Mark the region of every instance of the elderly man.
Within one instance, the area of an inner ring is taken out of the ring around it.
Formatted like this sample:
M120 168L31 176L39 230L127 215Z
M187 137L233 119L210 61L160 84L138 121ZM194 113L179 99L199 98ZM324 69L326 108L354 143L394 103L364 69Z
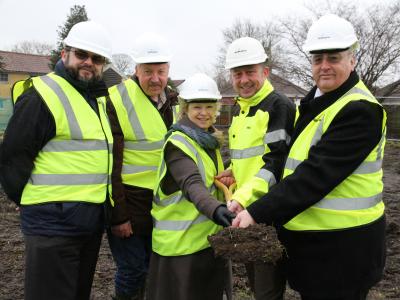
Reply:
M304 300L327 300L331 299L354 300L366 299L369 289L381 279L385 258L385 228L384 205L382 201L382 162L385 139L386 115L382 107L363 83L355 71L355 52L358 42L353 26L347 21L335 15L327 15L322 17L310 27L304 49L311 54L312 73L316 85L301 102L282 181L273 187L270 192L241 212L234 221L234 226L245 227L256 222L269 224L282 225L281 239L286 247L288 260L288 277L291 287L299 292Z
M232 197L232 202L228 204L230 210L237 213L268 192L269 188L274 185L281 175L288 150L288 144L293 127L295 115L295 105L285 96L276 92L268 79L269 69L266 63L267 57L263 46L258 40L248 37L243 37L232 42L227 51L226 60L226 69L230 69L233 87L238 94L237 101L237 106L238 111L233 118L229 131L229 145L231 156L231 168L216 177L225 182L226 176L235 176L237 188ZM280 262L277 266L258 262L254 264L247 264L246 267L251 286L257 300L274 300L283 299L286 282Z
M25 241L25 299L30 300L57 299L89 299L96 264L104 226L104 205L109 197L108 179L111 173L112 162L111 155L113 140L105 109L107 90L105 84L101 79L106 58L111 58L111 46L110 39L101 25L91 21L79 23L73 26L64 41L64 48L53 73L16 83L13 89L14 113L8 124L1 149L0 164L0 181L9 198L20 206L21 226Z
M113 182L115 205L112 214L112 225L108 233L110 247L117 266L117 271L115 277L115 299L142 299L151 248L152 217L150 213L152 205L153 189L157 180L156 171L161 158L161 152L165 135L175 119L175 106L177 102L177 94L167 87L169 68L170 54L165 39L155 34L147 34L138 38L135 46L134 59L136 63L136 71L133 77L110 89L110 97L115 107L124 137L123 161L117 163L115 170L119 168L121 177Z

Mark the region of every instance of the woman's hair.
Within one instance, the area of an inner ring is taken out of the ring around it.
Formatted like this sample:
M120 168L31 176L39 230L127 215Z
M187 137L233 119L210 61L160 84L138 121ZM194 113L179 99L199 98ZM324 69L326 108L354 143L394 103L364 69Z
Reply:
M182 119L183 117L187 115L188 107L190 103L195 103L197 102L191 102L189 103L180 97L179 98L179 111L178 120ZM219 116L221 105L219 101L217 101L216 104L216 111L215 118L213 121L214 124L216 121L217 116ZM200 100L198 103L201 103Z

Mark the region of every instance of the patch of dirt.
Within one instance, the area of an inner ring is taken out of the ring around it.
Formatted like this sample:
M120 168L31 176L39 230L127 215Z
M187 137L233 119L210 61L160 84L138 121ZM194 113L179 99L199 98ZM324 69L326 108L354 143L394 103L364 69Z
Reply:
M387 261L383 280L373 288L369 295L367 300L400 299L400 142L389 142L385 148L384 169L384 181L385 185L383 198L386 205L387 225ZM18 300L23 299L24 265L24 250L23 237L20 231L18 213L12 203L6 199L4 194L0 189L0 300ZM111 299L113 292L113 280L115 268L106 238L104 236L94 279L91 300ZM235 300L241 300L250 299L246 275L243 263L233 263L233 273ZM285 300L300 300L299 295L288 287L285 296Z
M275 228L271 226L267 226L263 224L257 224L244 228L225 228L219 232L207 238L215 252L215 255L230 259L234 262L241 263L260 261L272 263L276 263L282 256L284 248L278 239Z

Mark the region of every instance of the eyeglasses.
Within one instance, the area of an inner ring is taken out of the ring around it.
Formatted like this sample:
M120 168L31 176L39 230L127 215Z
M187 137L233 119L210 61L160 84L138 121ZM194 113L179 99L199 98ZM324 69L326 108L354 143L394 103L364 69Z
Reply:
M74 53L77 59L78 58L80 60L85 61L90 57L93 63L99 65L104 64L106 60L106 58L100 55L92 54L90 54L86 51L79 49L71 49L70 51Z
M322 63L324 59L325 58L327 62L332 64L336 64L342 61L343 58L346 57L346 52L342 52L328 53L312 54L311 59L312 64L314 65L318 65Z

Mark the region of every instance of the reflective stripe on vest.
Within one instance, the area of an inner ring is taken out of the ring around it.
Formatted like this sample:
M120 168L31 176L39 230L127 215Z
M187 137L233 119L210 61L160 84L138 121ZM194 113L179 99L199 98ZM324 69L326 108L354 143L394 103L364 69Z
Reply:
M84 140L80 141L74 140L61 140L59 141L49 141L44 147L41 151L46 152L53 152L76 151L83 151L104 150L104 142L102 141ZM111 153L113 147L113 143L109 143L109 153Z
M177 191L169 195L165 195L161 188L161 183L166 173L166 166L163 159L158 171L159 183L156 188L153 203L152 215L154 220L153 236L153 251L164 256L173 256L189 254L202 250L210 246L207 240L207 236L216 232L221 228L199 212L191 201L185 198L181 191ZM215 174L223 170L223 164L219 151L216 151L218 163L218 170L216 169L213 161L203 149L187 136L180 132L174 132L167 140L166 144L169 142L180 149L194 161L198 167L200 173L207 189L218 199L218 192L213 184Z
M165 230L176 231L180 231L189 229L191 226L205 222L210 221L207 217L203 215L199 215L195 220L172 221L164 220L161 221L155 220L154 227L158 229Z
M80 128L77 120L70 103L67 97L62 89L51 77L47 76L42 76L41 79L47 84L49 88L53 90L58 97L65 111L69 126L70 129L71 139L83 140L82 132Z
M264 138L264 144L267 144L281 141L285 141L288 146L290 142L290 137L287 133L285 129L280 129L271 132L267 132Z
M164 136L168 131L160 114L148 98L143 92L136 82L130 79L110 88L110 97L115 107L124 136L124 156L122 170L122 177L123 183L150 189L153 189L156 182L156 172L160 159L161 152L164 142Z
M23 191L21 205L27 205L57 201L81 201L95 203L104 203L108 190L111 202L111 183L110 178L112 166L112 151L113 141L110 127L105 110L105 98L98 98L99 117L81 95L64 79L52 73L44 76L29 79L29 84L19 85L27 87L33 86L46 104L54 118L56 127L56 135L43 148L35 159L34 166L31 176ZM17 90L14 95L22 94L24 90Z
M243 149L231 149L230 152L231 158L236 159L243 159L250 158L258 156L263 155L265 154L266 144L272 143L280 141L285 141L287 145L288 144L290 143L290 138L284 129L280 129L282 130L278 130L266 133L263 139L265 145L250 147Z
M32 174L30 178L31 184L36 185L83 185L102 184L106 184L108 181L108 176L104 176L104 174Z
M386 115L383 110L384 117L382 123L382 136L379 142L361 164L343 181L321 200L292 219L284 227L290 230L326 230L339 229L358 226L367 224L377 219L383 214L384 206L382 200L382 167L383 151L385 140L385 133ZM307 158L309 149L313 146L317 145L328 128L330 124L338 112L350 102L364 99L373 103L379 104L376 100L369 92L361 81L357 85L310 122L300 134L292 146L285 165L283 177L289 176ZM309 135L314 131L313 136ZM318 126L315 122L319 122Z
M266 169L260 169L258 173L254 176L261 178L267 182L268 182L269 186L276 184L276 179L273 173L270 171Z

